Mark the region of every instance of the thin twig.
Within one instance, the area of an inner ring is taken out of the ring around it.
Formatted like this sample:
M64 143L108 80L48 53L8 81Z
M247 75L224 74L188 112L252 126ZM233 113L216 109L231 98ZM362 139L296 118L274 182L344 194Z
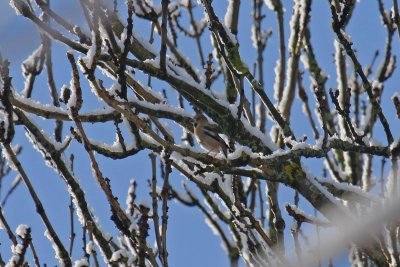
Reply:
M167 38L167 30L168 10L168 6L170 1L168 0L162 0L161 4L162 6L162 14L161 33L161 39L160 58L160 68L162 72L166 72L166 58L167 46L166 42Z

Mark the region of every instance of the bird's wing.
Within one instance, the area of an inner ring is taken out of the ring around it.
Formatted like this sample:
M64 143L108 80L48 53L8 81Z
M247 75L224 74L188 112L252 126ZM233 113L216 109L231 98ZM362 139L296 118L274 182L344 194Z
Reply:
M220 143L224 150L229 148L229 147L226 143L213 128L214 127L204 126L204 131L205 135L206 135L212 138Z

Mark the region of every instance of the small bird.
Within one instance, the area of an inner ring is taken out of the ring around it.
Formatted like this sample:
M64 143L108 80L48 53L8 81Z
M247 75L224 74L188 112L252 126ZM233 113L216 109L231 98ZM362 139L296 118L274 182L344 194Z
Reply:
M232 150L220 136L213 125L210 124L207 119L203 114L196 114L194 117L195 122L194 133L196 138L198 142L202 147L210 152L218 153L221 150L227 158L227 152Z

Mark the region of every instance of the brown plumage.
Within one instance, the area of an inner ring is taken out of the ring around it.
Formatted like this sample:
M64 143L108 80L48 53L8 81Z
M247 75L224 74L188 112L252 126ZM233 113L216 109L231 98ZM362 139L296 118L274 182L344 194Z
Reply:
M231 150L225 142L219 135L215 128L210 124L205 116L201 114L196 114L194 117L195 122L194 133L196 138L198 142L202 147L210 152L218 153L220 150L227 157L228 150Z

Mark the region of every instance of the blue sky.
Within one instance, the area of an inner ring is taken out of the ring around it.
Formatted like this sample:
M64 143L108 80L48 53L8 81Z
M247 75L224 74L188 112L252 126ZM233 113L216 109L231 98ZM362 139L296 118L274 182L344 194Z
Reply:
M223 252L218 238L212 234L199 211L171 201L170 206L168 233L169 261L171 266L228 266L227 258ZM52 222L65 244L68 244L69 232L69 216L68 209L69 201L64 182L55 172L44 165L41 155L31 147L22 128L19 126L13 144L22 144L23 150L19 157L41 199ZM11 73L15 87L22 91L23 81L20 64L40 43L36 29L27 19L15 16L7 1L0 1L0 51L4 57L11 61ZM352 37L362 65L369 63L375 50L383 48L385 41L385 30L380 21L376 1L363 0L358 4L351 23L348 27L348 32ZM134 157L117 161L97 156L105 176L110 178L113 191L124 203L130 179L135 178L139 184L138 192L139 198L148 198L147 180L151 177L149 156L149 151L145 151ZM50 244L43 235L44 227L36 213L34 205L27 193L25 186L21 185L11 197L5 208L5 215L14 230L21 222L32 227L32 234L34 243L43 263L54 265L58 263L53 257ZM327 1L314 0L311 23L312 39L318 60L324 70L329 76L328 87L337 87L333 55L334 51L333 44L334 37L330 28L330 12ZM86 193L87 200L97 214L104 229L115 235L116 230L108 219L110 215L105 197L99 190L91 174L90 165L84 150L74 141L71 148L75 155L75 170ZM267 16L263 25L265 29L271 27L275 30L265 50L265 87L268 95L272 96L275 63L278 56L278 37L275 14L264 7L263 11ZM239 29L240 52L248 65L252 66L257 56L250 40L252 1L242 1L242 6ZM59 44L54 44L53 50L55 70L55 77L57 88L70 82L70 69L64 53L69 49ZM397 122L390 97L396 90L400 75L397 73L386 85L384 96L384 111L388 114L389 120ZM77 1L52 1L55 10L67 16L69 20L82 21L80 12L76 12L78 6ZM109 143L114 141L113 129L106 125L95 126L85 125L90 136ZM50 102L45 75L41 75L34 90L33 98L46 103ZM291 122L297 136L304 134L312 136L308 127L303 127L305 116L298 111ZM4 231L0 231L1 254L5 260L10 256L9 241ZM179 47L184 54L190 56L198 67L198 60L193 51L193 42L183 42ZM75 220L76 243L73 255L74 259L81 257L81 230ZM135 19L134 26L135 30L143 34L146 40L148 34L148 26ZM164 83L155 83L156 90L166 89L172 103L177 95ZM281 205L285 202L293 202L293 190L284 189L281 195ZM213 3L219 15L224 14L227 4L226 0L218 0ZM285 15L286 39L289 35L288 25L291 13L291 1L283 1L288 2ZM52 129L55 124L38 118L37 122L45 129ZM183 177L174 172L171 181L181 189L180 182ZM3 183L2 195L15 177L14 172ZM321 174L321 166L315 166L313 161L309 161L311 168L316 171L316 176ZM207 52L211 52L208 37L203 37L202 41ZM313 214L313 209L302 200L303 208ZM399 135L399 127L393 127L395 138ZM98 106L101 103L89 103L90 108ZM301 107L298 103L293 108L301 112ZM397 47L399 43L397 35L393 44ZM288 234L288 252L292 241ZM64 137L69 127L67 123L64 127ZM377 126L377 137L382 133ZM305 78L305 82L308 88L309 80ZM340 263L346 261L340 256ZM291 219L286 222L289 228ZM89 89L84 93L90 95ZM308 91L311 100L311 91Z

